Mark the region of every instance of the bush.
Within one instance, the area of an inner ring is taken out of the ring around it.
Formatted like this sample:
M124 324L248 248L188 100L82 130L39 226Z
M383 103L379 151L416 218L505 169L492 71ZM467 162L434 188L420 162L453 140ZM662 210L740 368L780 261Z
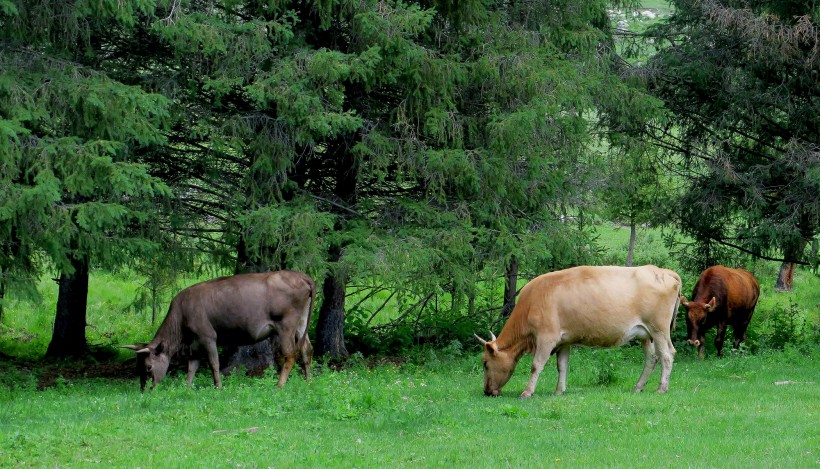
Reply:
M790 300L789 305L785 307L778 305L777 309L761 324L759 339L759 345L763 348L768 348L776 350L783 350L788 346L793 346L799 348L806 348L815 343L818 337L818 332L809 320L808 316L797 304Z

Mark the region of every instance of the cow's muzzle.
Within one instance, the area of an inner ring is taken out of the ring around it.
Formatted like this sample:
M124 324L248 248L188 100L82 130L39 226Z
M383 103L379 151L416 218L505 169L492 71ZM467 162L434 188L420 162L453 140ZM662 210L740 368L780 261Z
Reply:
M486 396L497 397L500 395L500 391L496 389L495 390L491 390L485 389L484 392Z
M688 342L689 345L698 346L702 345L701 344L701 341L697 339L689 339Z

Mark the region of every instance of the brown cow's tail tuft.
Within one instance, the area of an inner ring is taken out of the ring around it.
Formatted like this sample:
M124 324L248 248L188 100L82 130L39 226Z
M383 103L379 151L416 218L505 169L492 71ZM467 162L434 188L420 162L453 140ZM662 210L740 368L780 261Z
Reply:
M312 311L313 311L316 294L316 289L315 282L311 278L306 276L305 280L308 285L310 289L310 301L307 320L305 329L303 333L298 342L298 349L302 350L305 342L307 339L310 326L312 318Z

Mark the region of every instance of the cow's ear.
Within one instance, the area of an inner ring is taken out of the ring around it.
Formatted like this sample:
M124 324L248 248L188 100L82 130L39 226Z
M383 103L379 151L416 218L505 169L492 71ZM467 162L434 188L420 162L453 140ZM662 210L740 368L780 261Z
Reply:
M496 343L494 341L492 342L488 342L485 344L485 348L490 354L494 354L498 351Z
M160 354L163 352L164 348L164 346L162 342L161 342L154 348L153 353L156 354Z
M716 299L714 296L706 305L707 312L711 312L715 309L716 305Z

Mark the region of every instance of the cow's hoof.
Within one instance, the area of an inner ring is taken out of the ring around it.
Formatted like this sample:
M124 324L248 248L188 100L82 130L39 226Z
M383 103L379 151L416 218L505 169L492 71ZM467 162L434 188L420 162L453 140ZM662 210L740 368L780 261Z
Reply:
M521 399L527 399L531 397L532 395L532 393L529 393L525 391L518 397Z
M635 393L641 393L643 390L643 388L639 388L637 386L634 390Z
M668 389L667 387L661 387L663 388L658 388L657 393L665 393L669 390Z

